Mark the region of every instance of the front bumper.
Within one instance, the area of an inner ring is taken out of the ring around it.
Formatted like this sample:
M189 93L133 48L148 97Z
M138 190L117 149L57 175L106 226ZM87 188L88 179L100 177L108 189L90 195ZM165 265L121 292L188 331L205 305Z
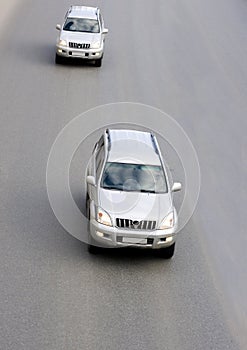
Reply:
M56 48L56 53L60 56L64 57L65 58L79 58L89 60L94 60L101 59L103 56L103 47L101 47L98 49L78 49L62 46L57 45Z
M90 227L90 234L93 239L98 246L107 247L133 247L155 249L165 248L171 246L175 242L176 238L176 225L174 228L165 230L155 230L151 231L122 229L117 227L111 227L98 223L95 219L91 219L89 227Z

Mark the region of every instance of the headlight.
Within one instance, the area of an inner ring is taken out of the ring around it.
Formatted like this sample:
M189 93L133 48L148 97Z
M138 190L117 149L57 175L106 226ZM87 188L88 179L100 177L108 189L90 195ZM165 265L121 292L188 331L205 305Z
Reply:
M59 43L57 43L61 46L67 46L67 42L64 40L59 40Z
M100 46L101 42L99 41L92 43L91 48L96 49L100 48Z
M169 213L164 219L161 224L159 229L169 229L174 227L174 213L173 211Z
M104 225L111 226L112 226L112 222L110 217L102 208L98 207L96 209L96 220L100 223Z

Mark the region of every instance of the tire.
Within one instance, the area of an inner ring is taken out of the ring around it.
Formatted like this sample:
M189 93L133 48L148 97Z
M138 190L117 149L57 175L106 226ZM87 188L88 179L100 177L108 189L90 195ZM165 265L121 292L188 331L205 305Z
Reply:
M98 59L95 61L95 66L97 67L101 67L102 63L102 58Z
M172 244L172 245L166 248L164 248L160 249L159 253L159 257L160 256L165 259L171 259L173 257L175 249L175 243Z
M93 239L90 233L90 214L89 201L89 197L87 192L86 201L86 209L87 215L86 213L88 220L88 241L87 248L89 253L95 255L100 253L101 249L101 248L97 246L97 244Z
M98 248L100 247L94 245L88 244L88 252L91 254L95 255L100 253L100 249L102 248Z
M54 63L59 64L63 63L63 57L59 56L56 52L55 61L56 62Z
M103 251L101 250L104 248L99 247L92 237L91 236L89 232L88 234L88 251L90 254L94 254L94 255L98 254Z

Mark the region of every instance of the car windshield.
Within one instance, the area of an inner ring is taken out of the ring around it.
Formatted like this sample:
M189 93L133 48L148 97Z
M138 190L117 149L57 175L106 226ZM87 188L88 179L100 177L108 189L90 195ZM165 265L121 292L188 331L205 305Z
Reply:
M99 33L99 24L97 20L85 18L67 18L67 19L64 25L63 30L68 31L79 32L98 33Z
M105 166L101 182L101 188L108 189L124 191L142 192L153 193L167 193L167 184L164 172L162 166L150 165L135 164L112 162L107 162Z

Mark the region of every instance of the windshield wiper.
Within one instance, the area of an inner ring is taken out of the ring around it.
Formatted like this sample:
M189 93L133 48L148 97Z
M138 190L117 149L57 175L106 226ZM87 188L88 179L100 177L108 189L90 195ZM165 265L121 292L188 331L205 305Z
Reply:
M112 190L117 190L122 191L122 188L120 188L113 186L108 186L110 187L106 186L108 187L104 186L103 188L105 189Z
M120 187L112 186L103 186L104 189L111 190L115 190L129 192L135 192L150 193L156 193L155 190L151 190L139 189L141 190L137 189L124 189Z
M156 193L155 190L149 190L141 189L140 192L147 193Z

